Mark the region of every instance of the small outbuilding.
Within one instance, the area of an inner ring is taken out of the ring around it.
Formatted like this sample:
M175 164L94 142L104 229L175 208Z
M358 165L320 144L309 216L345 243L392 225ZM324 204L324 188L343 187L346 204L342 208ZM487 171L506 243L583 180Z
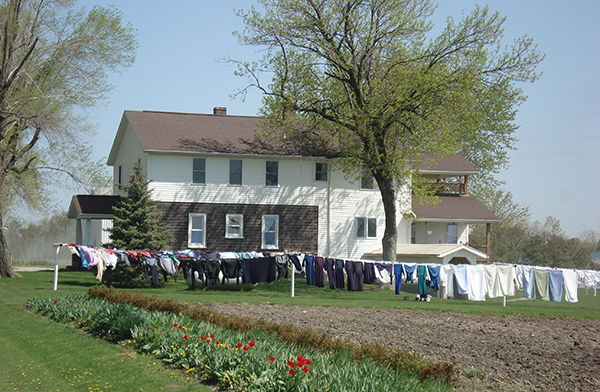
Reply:
M101 195L74 195L70 204L68 212L68 219L76 219L76 236L75 240L77 245L87 245L97 247L109 242L110 238L109 233L105 230L112 227L113 212L113 208L119 200L119 196Z

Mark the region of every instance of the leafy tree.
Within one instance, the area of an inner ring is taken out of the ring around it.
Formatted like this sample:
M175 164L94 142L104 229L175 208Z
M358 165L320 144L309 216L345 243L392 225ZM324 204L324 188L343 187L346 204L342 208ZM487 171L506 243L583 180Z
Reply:
M118 72L134 62L136 43L133 28L129 25L123 25L120 12L112 8L95 7L88 11L84 8L80 10L73 9L75 0L5 0L0 5L0 225L4 216L19 199L29 207L40 208L44 206L48 173L66 173L79 184L87 183L94 178L102 180L99 169L92 163L90 171L85 155L78 155L79 160L75 163L73 154L84 152L87 147L80 141L92 131L84 116L86 108L90 108L103 101L112 86L108 82L108 71ZM16 276L9 264L9 255L4 234L0 229L0 276Z
M523 248L524 260L526 264L554 267L586 269L597 268L591 260L592 246L587 246L578 238L568 238L560 226L560 221L549 215L543 225L537 221L532 223L529 228L528 239Z
M112 248L131 250L161 250L166 249L170 246L171 236L165 223L161 221L162 214L157 211L158 202L151 199L151 190L148 189L148 184L152 181L146 181L142 173L140 161L134 163L129 185L122 184L118 186L128 194L121 197L114 209L113 227L108 230L111 236L111 242L105 245Z
M494 214L500 218L500 222L491 226L491 248L489 252L492 262L507 263L513 263L520 262L524 259L523 248L528 238L528 228L530 224L530 217L529 206L524 206L514 201L512 193L500 189L489 187L481 187L478 197ZM474 225L473 231L470 235L470 243L475 246L482 246L486 245L486 229L485 225Z
M238 74L248 78L249 85L238 93L243 97L248 88L257 87L264 95L262 113L266 120L266 135L281 140L299 133L305 138L322 141L334 146L341 165L358 178L361 168L367 167L375 179L383 201L386 223L383 239L383 259L396 260L397 226L397 188L404 185L424 152L440 157L461 150L466 142L480 154L494 153L495 159L487 162L493 167L505 161L503 150L513 144L515 108L526 99L515 83L536 81L535 68L543 58L529 37L518 38L510 48L501 48L504 18L480 6L457 23L449 18L442 34L434 39L427 38L433 25L429 20L435 8L431 0L260 0L264 14L253 7L247 12L239 12L245 23L245 31L236 35L242 44L263 47L265 54L261 61L253 63L229 60L238 64ZM271 82L266 86L259 78L262 71L273 72Z

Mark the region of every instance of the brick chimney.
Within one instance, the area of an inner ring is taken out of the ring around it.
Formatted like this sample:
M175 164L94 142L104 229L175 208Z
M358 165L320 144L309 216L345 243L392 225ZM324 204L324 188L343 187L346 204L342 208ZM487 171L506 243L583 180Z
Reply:
M213 110L213 114L216 115L226 115L227 113L227 108L225 107L214 107Z

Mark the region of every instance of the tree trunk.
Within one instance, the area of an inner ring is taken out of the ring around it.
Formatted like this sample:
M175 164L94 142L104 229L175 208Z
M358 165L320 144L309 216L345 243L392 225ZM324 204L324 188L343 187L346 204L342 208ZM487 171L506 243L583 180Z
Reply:
M0 212L0 226L2 227L0 230L0 278L5 277L21 277L21 275L15 272L12 267L11 264L10 256L4 233L3 218L2 214Z
M385 228L384 235L382 240L383 252L382 256L384 261L396 262L397 231L397 227L396 214L397 210L396 205L396 188L394 179L385 177L380 175L374 175L380 190L384 207L385 215Z

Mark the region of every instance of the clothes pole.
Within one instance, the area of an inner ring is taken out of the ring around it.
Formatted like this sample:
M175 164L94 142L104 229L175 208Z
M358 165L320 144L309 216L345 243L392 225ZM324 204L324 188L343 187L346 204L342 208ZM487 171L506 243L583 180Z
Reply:
M57 291L58 275L58 256L60 248L63 245L59 243L56 243L52 245L55 246L55 257L54 274L53 291Z
M293 262L291 264L291 296L293 299L295 292L294 294L295 288L295 266Z

